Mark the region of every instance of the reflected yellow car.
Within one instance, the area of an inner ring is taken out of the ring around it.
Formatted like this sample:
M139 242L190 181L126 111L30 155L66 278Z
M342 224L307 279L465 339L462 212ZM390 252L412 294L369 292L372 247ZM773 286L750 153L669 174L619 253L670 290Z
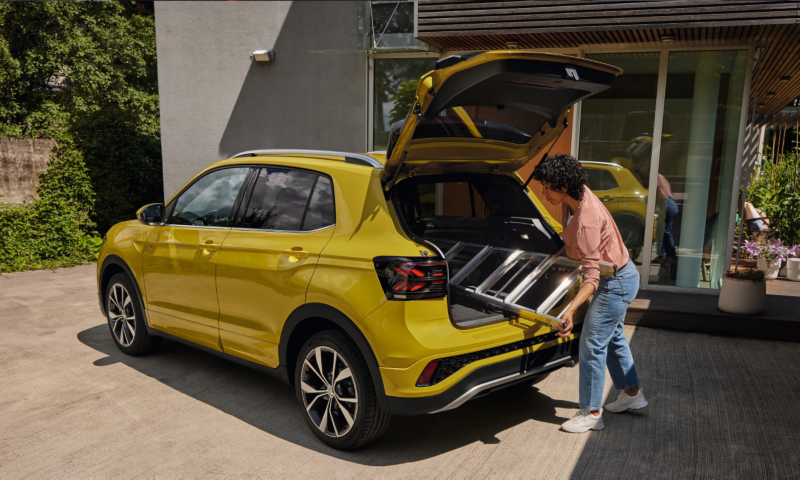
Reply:
M574 334L564 339L554 336L560 315L574 299L581 273L578 262L553 256L563 245L549 217L516 172L563 130L569 105L609 88L620 69L581 58L537 53L491 52L447 57L420 80L415 104L406 120L395 126L385 155L295 150L260 150L244 152L203 169L165 203L142 207L134 220L114 225L106 235L99 257L97 275L99 300L113 340L125 354L140 355L153 350L165 337L270 373L294 388L306 424L321 441L337 449L354 448L374 440L385 431L392 416L425 414L450 410L475 397L515 383L540 381L544 376L577 360L579 336L587 305L576 310Z
M609 211L616 223L626 247L633 253L632 257L637 257L644 242L645 221L647 208L647 190L632 169L626 168L620 164L627 160L623 158L616 158L614 163L584 161L580 162L586 171L589 179L588 186L602 202Z

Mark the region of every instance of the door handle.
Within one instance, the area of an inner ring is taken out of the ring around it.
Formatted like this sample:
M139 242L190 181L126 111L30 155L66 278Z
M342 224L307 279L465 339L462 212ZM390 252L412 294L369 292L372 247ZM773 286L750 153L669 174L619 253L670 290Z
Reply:
M283 255L287 257L294 257L298 259L304 259L309 257L311 253L304 251L302 247L293 247L291 250L287 250L282 252Z
M201 245L204 249L204 253L208 254L209 253L218 250L219 246L218 244L214 244L212 240L208 240L206 243Z
M606 196L602 198L603 203L604 202L608 202L612 200L612 197L608 196Z

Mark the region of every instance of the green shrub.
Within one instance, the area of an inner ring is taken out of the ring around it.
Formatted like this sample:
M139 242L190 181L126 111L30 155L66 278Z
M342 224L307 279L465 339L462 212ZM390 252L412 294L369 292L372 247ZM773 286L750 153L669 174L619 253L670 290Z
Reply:
M762 210L769 219L769 227L774 230L774 236L783 240L785 244L800 244L800 192L798 192L800 168L800 159L795 153L786 155L780 155L774 163L768 160L764 162L760 170L753 173L748 191L748 201L752 202L754 206Z
M39 198L30 205L24 206L0 203L0 272L9 272L39 268L50 268L75 265L95 260L98 248L99 239L95 231L95 225L90 216L94 196L87 171L80 153L68 138L60 140L53 152L48 170L42 174L38 190Z

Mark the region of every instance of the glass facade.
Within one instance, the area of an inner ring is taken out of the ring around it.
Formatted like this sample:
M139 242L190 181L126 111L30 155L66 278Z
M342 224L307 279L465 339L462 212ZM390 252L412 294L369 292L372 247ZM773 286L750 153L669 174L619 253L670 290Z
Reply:
M651 250L650 284L697 288L720 288L723 272L730 267L730 259L725 257L739 129L747 59L747 51L711 51L671 52L669 56L663 119L664 123L656 189L658 223Z
M649 180L660 56L660 52L591 54L585 57L624 69L624 74L617 78L610 89L582 102L577 159L581 161L589 176L589 188L601 199L612 215L634 262L640 267L643 263L643 251L645 229L648 224L646 217Z
M425 58L375 58L374 63L374 104L373 127L373 150L386 150L389 138L390 127L393 123L405 119L414 102L419 77L434 69L438 57L427 57Z

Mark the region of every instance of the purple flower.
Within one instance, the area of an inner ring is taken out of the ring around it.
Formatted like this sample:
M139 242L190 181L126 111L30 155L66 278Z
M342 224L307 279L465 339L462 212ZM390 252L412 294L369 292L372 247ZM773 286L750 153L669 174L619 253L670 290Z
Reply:
M761 248L760 244L753 242L748 241L750 240L745 240L745 246L744 248L747 253L755 258L761 254Z

